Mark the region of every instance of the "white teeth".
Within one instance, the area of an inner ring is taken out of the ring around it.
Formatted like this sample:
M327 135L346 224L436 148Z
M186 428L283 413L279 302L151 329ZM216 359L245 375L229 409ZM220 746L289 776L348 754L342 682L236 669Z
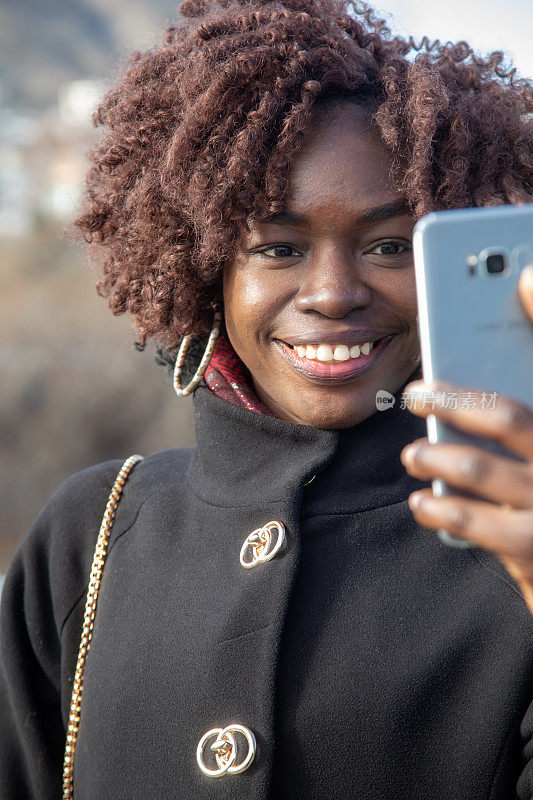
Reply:
M361 354L368 355L373 347L373 342L366 342L365 344L349 347L345 345L340 345L332 346L328 344L324 344L303 346L295 346L294 350L300 358L305 358L325 362L332 361L341 362L358 358Z
M340 346L335 347L333 354L335 361L345 361L349 360L350 356L350 352L347 346L343 345L338 345Z
M334 357L332 348L328 345L319 345L316 352L316 356L317 360L325 362L326 361L331 361Z

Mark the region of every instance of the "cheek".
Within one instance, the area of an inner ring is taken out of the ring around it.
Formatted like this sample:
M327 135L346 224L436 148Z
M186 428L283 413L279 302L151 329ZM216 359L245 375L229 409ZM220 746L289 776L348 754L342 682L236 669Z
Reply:
M275 328L276 321L281 311L290 300L293 290L282 287L285 282L278 272L264 270L260 273L254 270L241 268L237 265L226 268L223 278L223 290L226 327L234 346L239 343L248 343L270 337Z
M407 312L411 312L416 317L418 312L414 266L406 276L404 292L405 292L405 307Z
M385 276L379 288L380 294L389 307L395 309L403 320L415 319L418 312L417 303L414 267L408 269L391 272Z

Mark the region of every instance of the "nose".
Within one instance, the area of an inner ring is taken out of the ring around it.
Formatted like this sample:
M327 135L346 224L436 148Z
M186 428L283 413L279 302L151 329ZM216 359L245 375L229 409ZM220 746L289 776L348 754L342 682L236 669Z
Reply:
M314 257L305 273L298 291L294 298L294 304L297 310L304 313L316 312L327 317L341 319L354 309L369 306L373 298L371 288L359 277L357 260L353 254L337 248L329 248Z

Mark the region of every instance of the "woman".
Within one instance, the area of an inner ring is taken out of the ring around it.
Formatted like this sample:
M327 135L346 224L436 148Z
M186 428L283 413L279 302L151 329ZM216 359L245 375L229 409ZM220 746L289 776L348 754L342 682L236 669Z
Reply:
M132 312L141 347L152 336L173 366L178 394L188 391L186 337L212 335L194 385L197 447L164 451L128 465L108 508L96 572L88 583L98 531L121 461L101 463L69 478L42 511L11 565L2 600L1 799L58 797L95 798L323 798L529 798L533 797L532 617L533 607L533 411L506 397L484 412L405 404L407 385L421 374L411 237L415 220L431 209L529 202L533 196L533 132L525 116L533 111L533 86L504 71L497 53L484 62L464 45L428 45L413 61L405 58L414 45L392 36L372 12L337 0L307 0L211 6L185 0L180 26L169 28L162 49L133 55L127 73L106 96L95 117L108 131L91 153L86 210L75 223L104 259L101 289L115 313ZM429 409L459 427L497 439L527 460L518 464L474 448L427 444L425 417ZM475 499L431 497L434 476L475 492ZM445 547L434 533L440 526L480 546L476 549ZM521 300L533 320L533 291L523 270ZM377 414L376 393L383 389L395 397L393 408Z

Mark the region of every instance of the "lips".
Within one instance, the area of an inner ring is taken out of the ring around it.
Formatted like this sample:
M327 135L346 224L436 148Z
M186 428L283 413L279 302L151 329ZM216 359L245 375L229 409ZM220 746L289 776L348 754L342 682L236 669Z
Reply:
M358 376L366 372L379 359L396 335L391 333L380 340L373 338L377 343L368 355L361 354L358 358L349 361L329 362L321 362L300 357L293 348L286 341L274 340L285 360L298 372L308 378L325 382L342 382ZM335 341L339 341L338 334Z
M368 342L376 342L383 338L391 335L390 331L368 328L362 329L351 329L343 331L325 331L321 330L313 331L297 336L291 335L281 336L277 339L293 347L323 344L337 345L341 344L350 347Z

